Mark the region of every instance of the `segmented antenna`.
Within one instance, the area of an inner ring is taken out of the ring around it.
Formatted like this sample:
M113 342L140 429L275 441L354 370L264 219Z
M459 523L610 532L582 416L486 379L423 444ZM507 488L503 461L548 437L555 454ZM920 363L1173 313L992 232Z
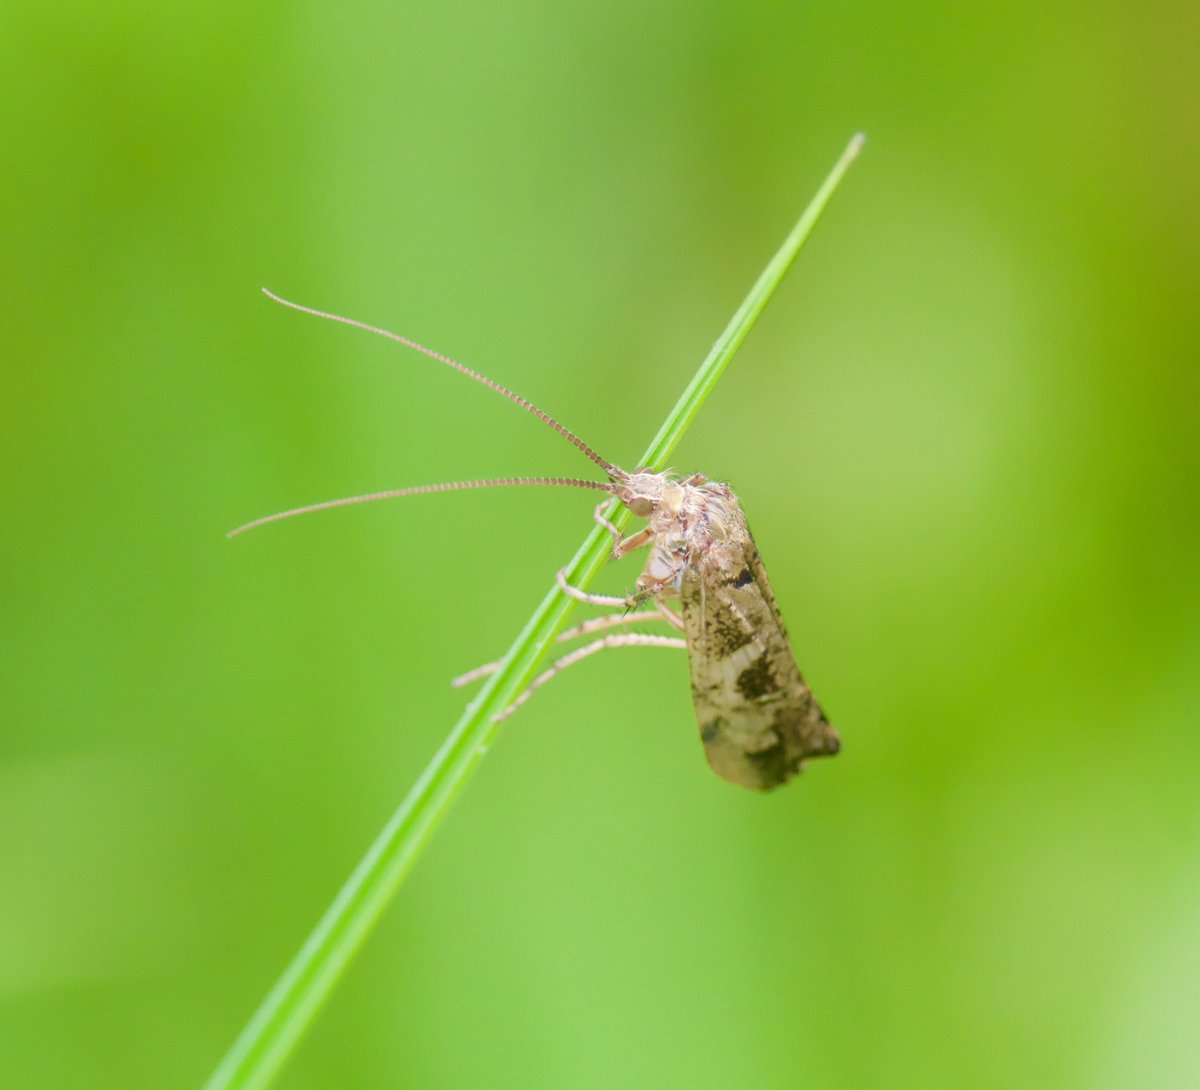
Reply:
M293 517L328 509L421 494L480 488L508 486L561 486L613 492L613 487L610 483L571 478L544 477L540 478L507 478L460 482L449 482L389 490L320 502L287 510L258 518L229 531L226 537L231 538L263 525Z
M286 307L321 318L344 324L397 342L456 370L470 378L499 393L535 416L569 441L613 479L622 479L625 475L622 470L604 459L581 439L547 413L513 391L459 362L410 339L387 330L355 319L323 311L284 299L264 287L262 292L270 299Z

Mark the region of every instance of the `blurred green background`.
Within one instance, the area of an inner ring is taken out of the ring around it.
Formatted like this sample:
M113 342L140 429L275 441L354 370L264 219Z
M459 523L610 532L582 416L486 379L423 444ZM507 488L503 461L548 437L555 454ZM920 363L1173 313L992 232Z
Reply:
M282 507L373 489L482 476L590 472L570 446L490 393L398 347L270 305L258 287L391 327L461 358L543 405L617 463L633 461L853 131L871 140L793 272L679 451L678 466L733 481L748 512L808 678L845 740L844 754L766 798L731 788L706 771L681 656L647 649L600 656L559 679L512 721L281 1078L280 1087L567 1088L1189 1087L1200 1085L1200 726L1198 269L1200 152L1196 4L702 4L7 5L0 14L3 510L0 721L0 1079L5 1087L190 1087L207 1075L447 732L464 703L447 679L502 652L590 526L591 496L545 489L433 496L315 516L226 542L229 527ZM606 590L629 585L635 562L606 572Z

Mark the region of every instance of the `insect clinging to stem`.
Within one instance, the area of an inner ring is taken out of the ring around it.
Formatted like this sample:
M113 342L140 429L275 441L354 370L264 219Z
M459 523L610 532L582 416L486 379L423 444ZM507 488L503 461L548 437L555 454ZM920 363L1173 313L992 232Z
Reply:
M606 460L557 420L514 392L445 355L382 328L285 300L264 289L269 298L293 309L370 332L405 345L502 394L567 439L606 474L608 481L555 477L496 478L394 489L307 505L256 519L229 532L231 537L267 523L330 508L426 493L487 487L527 485L572 487L604 492L608 497L595 510L594 518L613 535L612 557L619 559L639 547L649 547L649 556L632 594L625 598L591 595L569 585L560 571L558 581L564 592L585 603L618 609L623 612L593 619L559 636L564 640L640 621L663 620L682 632L684 638L613 632L569 653L540 675L502 716L506 716L559 671L601 649L623 646L687 647L693 700L707 761L720 777L744 787L765 791L788 781L811 758L837 754L841 744L800 673L770 584L738 499L728 485L694 474L685 477L646 469L629 472ZM613 497L647 525L625 538L602 512ZM490 664L455 680L458 685L479 678L495 668Z

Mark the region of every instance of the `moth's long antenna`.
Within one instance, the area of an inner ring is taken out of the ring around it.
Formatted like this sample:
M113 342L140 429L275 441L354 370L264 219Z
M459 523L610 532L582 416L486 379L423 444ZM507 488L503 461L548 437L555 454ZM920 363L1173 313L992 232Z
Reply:
M532 414L565 438L614 479L625 477L624 472L603 458L581 439L547 413L513 391L459 362L447 356L400 335L355 319L323 311L284 299L264 287L263 292L267 297L282 305L307 314L348 325L399 343L452 368L502 395Z
M228 532L227 537L231 538L254 528L273 522L322 510L420 494L503 486L558 486L582 488L612 492L613 486L604 482L567 478L546 477L542 478L508 478L461 482L450 482L396 489L320 502L276 513L255 519Z

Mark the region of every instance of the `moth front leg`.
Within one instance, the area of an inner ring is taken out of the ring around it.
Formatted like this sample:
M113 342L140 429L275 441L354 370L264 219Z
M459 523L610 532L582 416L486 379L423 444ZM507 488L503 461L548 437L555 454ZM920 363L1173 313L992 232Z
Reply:
M621 531L602 513L610 501L606 500L597 506L594 511L593 518L595 522L609 532L613 539L612 555L614 559L620 559L631 551L648 543L654 536L653 530L647 527L628 537L622 538Z
M614 557L621 542L621 531L602 513L611 501L606 499L599 504L594 510L593 518L596 523L609 532L613 539L613 551Z
M614 543L613 554L614 559L620 559L635 549L645 546L654 538L655 534L652 528L648 526L632 535Z

